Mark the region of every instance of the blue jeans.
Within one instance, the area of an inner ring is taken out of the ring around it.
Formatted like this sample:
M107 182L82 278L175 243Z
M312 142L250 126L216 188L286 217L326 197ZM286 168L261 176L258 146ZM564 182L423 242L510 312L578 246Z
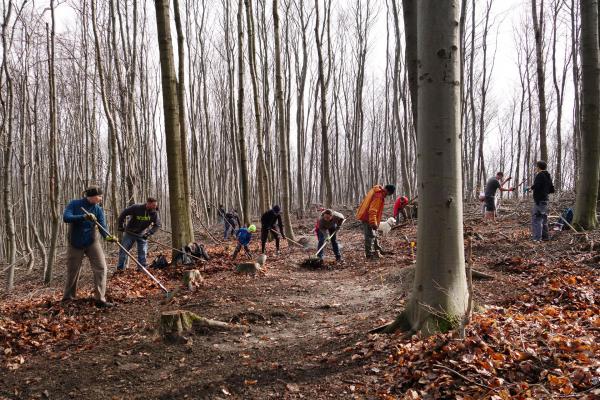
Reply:
M332 229L328 231L317 230L318 244L318 248L321 248L325 242L325 240L328 236L333 234L335 230ZM337 240L337 233L335 236L331 237L330 241L331 241L333 251L337 260L341 258L339 247ZM319 258L323 259L323 255L324 247L318 254Z
M136 236L128 233L125 233L122 238L121 245L131 253L132 248L134 243L137 243L137 257L140 264L146 267L146 255L148 247L148 242L140 236ZM121 249L120 249L118 262L117 269L124 270L126 265L127 258L127 254Z
M548 224L548 201L542 201L538 204L534 204L532 211L531 226L532 236L533 240L545 240L549 239Z

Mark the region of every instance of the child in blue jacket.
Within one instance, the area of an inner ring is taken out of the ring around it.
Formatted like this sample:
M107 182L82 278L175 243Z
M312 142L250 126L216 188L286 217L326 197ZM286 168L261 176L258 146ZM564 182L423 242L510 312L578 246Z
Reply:
M232 260L235 260L238 254L242 247L244 248L246 252L250 255L250 251L248 245L251 241L252 235L256 230L256 225L251 225L247 228L243 227L238 230L236 234L238 242L236 247L232 255Z

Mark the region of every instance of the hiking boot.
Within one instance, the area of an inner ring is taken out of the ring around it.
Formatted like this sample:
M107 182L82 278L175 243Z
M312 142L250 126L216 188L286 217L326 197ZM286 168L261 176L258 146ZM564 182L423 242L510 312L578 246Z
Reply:
M95 306L98 308L110 308L114 307L114 304L106 301L95 300Z
M72 302L76 300L74 297L69 296L67 297L63 297L60 302L62 306Z

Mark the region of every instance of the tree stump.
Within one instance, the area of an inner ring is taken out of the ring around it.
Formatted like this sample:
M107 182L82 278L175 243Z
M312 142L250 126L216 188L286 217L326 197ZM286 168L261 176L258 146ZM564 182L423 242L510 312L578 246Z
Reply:
M190 270L184 271L183 277L183 281L189 290L193 290L195 286L196 286L203 281L203 277L201 275L200 271L196 269L192 269L194 270Z
M241 273L245 273L249 274L254 275L258 272L262 272L262 269L259 263L249 262L244 262L246 263L241 263L236 265L236 272Z
M166 311L161 313L160 322L160 333L167 339L176 341L179 339L183 338L183 334L195 330L205 330L209 329L222 330L230 330L239 329L236 326L220 321L208 319L200 316L192 312L184 310L176 310L172 311Z

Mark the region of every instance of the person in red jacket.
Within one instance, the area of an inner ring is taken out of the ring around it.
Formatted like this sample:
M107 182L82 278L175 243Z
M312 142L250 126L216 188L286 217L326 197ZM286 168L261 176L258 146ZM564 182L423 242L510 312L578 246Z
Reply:
M408 205L409 201L407 197L405 196L402 196L398 197L394 205L393 211L393 215L396 220L396 223L399 223L399 214L403 214L402 215L405 222L408 218L405 207Z
M386 253L380 246L376 236L377 230L381 221L386 196L394 195L395 189L394 185L388 184L384 188L380 185L375 185L367 194L360 205L356 214L356 218L362 222L365 241L365 254L368 259L372 259L381 258L381 255Z

